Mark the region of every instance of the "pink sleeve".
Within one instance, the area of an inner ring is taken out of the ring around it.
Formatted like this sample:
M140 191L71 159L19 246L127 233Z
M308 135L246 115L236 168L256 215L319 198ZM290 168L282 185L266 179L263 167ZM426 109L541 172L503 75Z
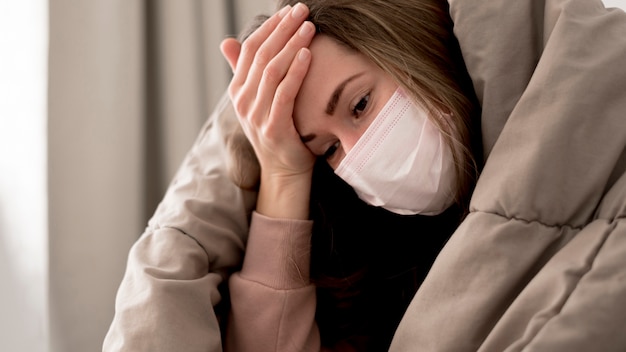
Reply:
M316 297L314 285L309 282L310 244L312 221L289 220L269 218L257 213L253 213L247 248L241 272L232 275L229 282L232 307L228 325L225 350L238 352L249 351L320 351L319 331L315 322Z

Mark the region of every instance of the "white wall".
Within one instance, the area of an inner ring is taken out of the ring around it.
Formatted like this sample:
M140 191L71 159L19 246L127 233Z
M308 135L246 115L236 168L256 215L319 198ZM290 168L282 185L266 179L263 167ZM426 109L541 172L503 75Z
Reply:
M0 286L0 347L3 351L30 352L47 351L47 274L46 139L47 0L0 0Z
M618 7L626 10L626 0L603 0L603 2L605 5L605 7Z

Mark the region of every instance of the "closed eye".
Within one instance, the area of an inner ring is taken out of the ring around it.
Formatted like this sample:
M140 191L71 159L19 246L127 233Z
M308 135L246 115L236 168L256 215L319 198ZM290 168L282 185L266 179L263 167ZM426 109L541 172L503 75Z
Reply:
M338 141L337 141L326 150L323 155L324 158L327 159L331 158L333 156L340 146L340 142Z

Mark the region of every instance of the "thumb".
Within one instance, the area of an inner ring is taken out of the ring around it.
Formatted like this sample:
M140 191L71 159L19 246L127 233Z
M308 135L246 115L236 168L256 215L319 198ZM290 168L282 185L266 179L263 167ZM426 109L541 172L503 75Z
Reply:
M225 58L233 71L235 71L237 64L238 59L241 51L241 43L234 38L227 38L222 41L220 47L222 54Z

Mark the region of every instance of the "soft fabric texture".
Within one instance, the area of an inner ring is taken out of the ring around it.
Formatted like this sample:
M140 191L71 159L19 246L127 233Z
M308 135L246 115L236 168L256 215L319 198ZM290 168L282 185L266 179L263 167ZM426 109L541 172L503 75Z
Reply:
M483 108L482 125L486 163L471 202L471 212L447 243L407 311L395 335L390 351L623 351L626 347L626 238L626 152L626 16L622 10L606 10L600 0L450 0L450 10L464 58ZM225 141L232 125L215 122L225 108L218 109L194 146L148 228L130 252L127 271L118 294L115 319L104 343L106 351L221 351L219 318L212 307L224 299L217 287L241 264L254 196L235 187L227 178ZM286 282L282 280L263 284L263 289ZM310 335L305 332L298 341L309 341ZM315 326L303 326L309 333ZM237 121L231 116L223 121Z
M395 335L391 351L623 351L626 347L626 192L625 162L626 126L626 15L620 9L606 10L600 0L547 0L541 1L455 0L450 2L455 29L468 68L484 110L482 120L486 163L471 201L471 213L445 246L408 309Z
M231 273L241 266L248 229L249 217L256 200L255 192L244 191L233 184L228 177L227 148L229 139L238 124L226 94L205 125L193 147L189 152L144 233L131 249L125 274L116 297L115 316L104 342L103 351L222 351L220 321L227 314L220 311L218 304L224 301L225 281Z
M226 351L320 351L320 337L315 321L315 310L316 306L315 287L309 280L310 254L312 227L312 221L272 219L255 212L252 219L250 233L242 270L230 277L230 287L232 307L229 319L229 326L226 332L227 340Z

